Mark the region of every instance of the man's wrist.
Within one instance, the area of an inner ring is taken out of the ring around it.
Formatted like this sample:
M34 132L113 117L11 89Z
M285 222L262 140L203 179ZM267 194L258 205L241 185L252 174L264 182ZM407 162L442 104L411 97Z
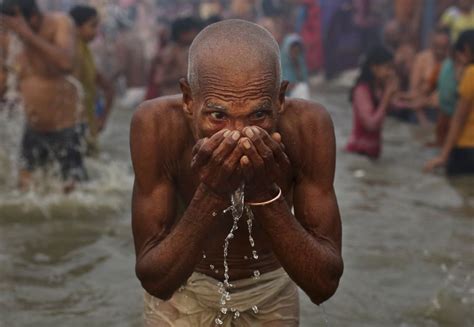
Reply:
M227 203L230 201L230 197L223 194L217 193L204 183L200 183L197 189L197 192L201 195L207 198L211 198L220 201Z
M257 203L265 202L270 200L274 198L279 194L280 188L274 183L270 185L269 185L263 189L259 190L249 190L245 192L245 200L246 202Z

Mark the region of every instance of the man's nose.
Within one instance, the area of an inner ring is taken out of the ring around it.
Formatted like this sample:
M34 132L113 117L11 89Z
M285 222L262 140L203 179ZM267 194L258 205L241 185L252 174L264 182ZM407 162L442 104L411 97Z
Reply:
M238 119L233 122L231 128L232 130L236 130L240 132L247 126L246 122L244 120Z

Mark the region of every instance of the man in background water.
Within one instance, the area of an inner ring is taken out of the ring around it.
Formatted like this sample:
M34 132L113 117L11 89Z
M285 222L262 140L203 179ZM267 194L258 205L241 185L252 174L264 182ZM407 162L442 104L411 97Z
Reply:
M16 33L24 44L24 50L19 59L19 85L24 104L26 116L26 124L22 142L21 155L20 188L28 188L31 182L31 174L36 168L44 167L51 162L59 164L61 177L64 181L65 192L71 190L76 182L86 178L79 138L76 127L80 113L79 85L69 75L73 71L76 41L75 32L72 20L64 13L42 13L35 0L4 0L0 22L2 26Z

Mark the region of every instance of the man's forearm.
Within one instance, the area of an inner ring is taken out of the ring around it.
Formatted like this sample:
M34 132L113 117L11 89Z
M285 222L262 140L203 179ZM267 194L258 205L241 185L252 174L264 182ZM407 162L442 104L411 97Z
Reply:
M163 299L168 299L189 278L195 267L202 259L202 250L205 242L215 226L222 212L230 204L210 193L202 184L197 190L188 208L169 234L162 240L156 240L156 244L149 244L147 249L137 258L137 274L143 286L150 294Z
M57 69L64 73L68 73L72 72L74 65L74 54L72 50L70 51L60 48L48 42L41 37L32 33L22 38L30 46L41 52L46 60L55 65Z
M310 233L300 224L290 211L286 202L281 199L269 205L260 207L252 207L255 216L262 225L271 241L273 251L276 255L282 265L290 276L310 297L313 302L319 304L328 299L336 290L343 269L342 260L335 246L327 239Z

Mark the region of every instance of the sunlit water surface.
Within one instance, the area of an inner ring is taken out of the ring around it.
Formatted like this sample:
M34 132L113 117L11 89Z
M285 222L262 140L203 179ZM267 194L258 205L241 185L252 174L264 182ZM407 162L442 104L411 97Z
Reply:
M430 132L387 120L383 157L377 162L345 153L342 149L350 131L351 111L347 101L347 88L320 85L315 91L317 100L327 106L334 119L338 148L336 187L343 223L345 272L336 295L321 308L314 305L302 294L301 326L472 326L474 322L473 243L474 179L447 180L442 174L426 175L419 170L424 161L434 154L434 150L423 148ZM103 153L100 158L86 161L93 180L69 195L58 194L55 184L24 194L14 190L16 169L14 163L20 134L21 118L1 116L0 181L0 326L141 326L142 290L134 274L134 255L130 224L130 201L133 178L128 149L128 129L132 108L117 108L101 141Z

